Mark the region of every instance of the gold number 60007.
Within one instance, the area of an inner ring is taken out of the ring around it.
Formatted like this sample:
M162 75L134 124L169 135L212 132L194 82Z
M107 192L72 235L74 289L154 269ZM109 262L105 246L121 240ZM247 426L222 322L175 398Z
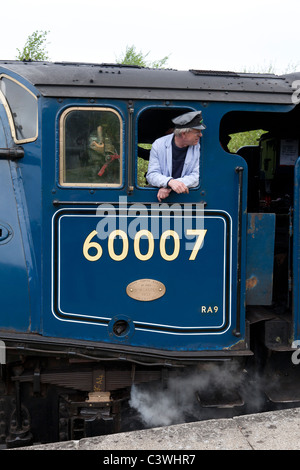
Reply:
M120 230L114 230L109 234L108 241L108 251L110 258L116 261L122 261L127 257L129 249L128 235L124 231ZM170 230L166 230L161 234L159 246L160 252L163 259L167 261L172 261L176 259L180 252L180 238L177 232ZM154 250L154 238L152 233L147 230L141 230L136 233L134 240L134 253L137 258L142 261L147 261L153 256ZM101 246L98 242L92 240L97 234L97 230L93 230L86 238L83 245L83 256L89 261L93 262L99 260L103 254L103 250ZM198 252L204 240L207 230L201 229L188 229L185 233L189 236L196 236L196 240L188 260L195 260ZM123 244L121 254L116 254L114 247L114 242L116 237L121 237ZM141 253L140 248L140 239L145 236L148 240L148 251L144 254ZM169 254L166 251L166 241L169 237L173 238L174 245L173 252ZM95 250L95 254L90 252L91 248Z

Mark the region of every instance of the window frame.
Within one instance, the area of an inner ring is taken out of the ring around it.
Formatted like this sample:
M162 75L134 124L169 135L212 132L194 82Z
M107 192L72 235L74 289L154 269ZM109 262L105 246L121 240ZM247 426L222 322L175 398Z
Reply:
M38 104L37 102L36 122L36 131L34 136L28 138L22 139L18 139L17 136L16 128L12 110L6 97L0 88L0 100L2 103L6 112L13 140L17 144L22 144L30 142L34 142L38 137L38 118L39 112L38 108ZM13 82L22 88L33 97L35 98L36 102L39 100L36 95L24 85L17 80L5 74L0 74L0 80L3 78L7 79Z
M61 188L77 188L120 189L124 184L124 176L123 168L124 164L123 135L123 131L124 125L122 116L120 111L108 106L71 106L63 111L59 119L59 153L58 176L58 183ZM84 112L91 111L108 111L114 113L118 118L120 125L120 183L105 183L65 182L66 169L65 140L65 124L67 116L74 111L80 111Z

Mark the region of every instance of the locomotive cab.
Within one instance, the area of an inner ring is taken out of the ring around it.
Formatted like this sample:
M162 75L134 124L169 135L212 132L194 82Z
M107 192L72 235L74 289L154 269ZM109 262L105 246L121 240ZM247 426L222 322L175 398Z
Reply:
M294 377L299 373L290 358L299 336L299 108L292 100L291 86L295 78L221 72L158 70L112 65L0 61L0 212L1 290L0 339L6 354L1 368L0 395L0 437L10 448L31 443L73 439L134 428L132 411L140 390L150 390L154 409L157 396L151 386L158 385L165 396L175 387L176 397L183 390L184 417L192 408L198 418L212 406L248 410L243 393L246 371L259 370L264 376L276 376L279 355L286 358ZM157 198L158 188L151 187L145 178L152 144L159 137L172 133L172 119L188 111L202 111L206 127L200 142L199 183L186 194L171 193L161 204ZM233 153L228 150L228 136L251 129L264 130L258 146L244 147ZM294 389L289 399L278 382L278 389L266 390L270 399L296 402L300 399Z
M291 356L291 352L298 345L299 289L299 262L297 258L299 234L299 132L297 125L300 110L298 105L286 113L238 113L224 117L224 132L228 123L230 128L236 122L235 132L256 129L263 130L257 145L243 146L236 152L247 161L248 171L248 185L247 202L248 214L247 237L246 313L251 329L251 347L254 351L260 347L264 347L264 355L260 349L260 363L265 365L264 373L269 372L264 377L264 389L269 399L276 403L296 403L300 400L297 391L299 382L297 364Z

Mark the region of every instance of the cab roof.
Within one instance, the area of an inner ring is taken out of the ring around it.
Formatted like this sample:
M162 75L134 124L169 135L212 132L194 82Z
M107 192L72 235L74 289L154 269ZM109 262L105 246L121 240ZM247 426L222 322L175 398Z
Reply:
M277 104L292 104L291 98L294 92L293 84L296 80L300 80L300 72L279 76L271 74L241 73L222 71L194 70L183 71L170 69L154 69L118 64L105 64L35 61L17 61L1 60L0 65L0 74L17 75L34 86L42 96L52 97L106 98L183 100L187 99L205 101L250 102Z

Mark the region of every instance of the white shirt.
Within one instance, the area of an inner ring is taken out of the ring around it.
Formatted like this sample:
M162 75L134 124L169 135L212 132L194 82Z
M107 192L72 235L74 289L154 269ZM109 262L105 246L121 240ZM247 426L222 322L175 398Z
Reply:
M158 139L153 143L150 155L148 170L146 177L149 184L155 187L162 187L166 188L169 181L172 177L172 141L174 134L169 134L171 135L164 136ZM176 180L183 182L188 187L196 187L199 183L199 171L200 149L200 144L198 143L197 145L189 146L187 152L181 177Z

